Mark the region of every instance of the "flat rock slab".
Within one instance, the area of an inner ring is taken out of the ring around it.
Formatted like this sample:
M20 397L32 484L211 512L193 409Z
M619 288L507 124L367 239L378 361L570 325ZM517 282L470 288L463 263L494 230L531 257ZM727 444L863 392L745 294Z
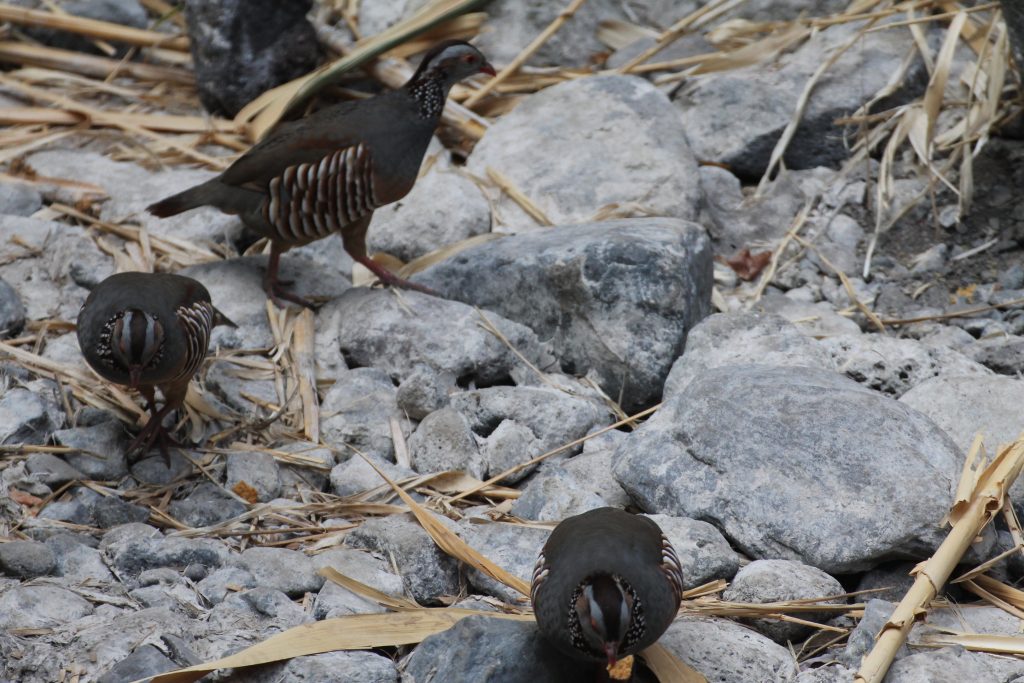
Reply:
M627 411L656 402L670 366L682 351L689 329L711 312L712 267L710 242L701 226L667 217L617 220L560 227L516 235L465 250L414 278L447 296L491 311L528 326L551 348L566 375L592 375L608 395L620 400Z
M943 538L940 523L952 501L962 459L955 444L926 416L831 371L809 368L783 368L749 365L715 368L695 378L684 391L669 400L656 415L625 440L617 452L614 476L645 510L709 521L719 527L741 551L754 558L799 560L833 574L869 569L882 560L928 556Z
M790 651L766 637L729 619L710 617L687 617L678 618L660 639L660 643L684 662L705 676L709 683L772 683L789 680L796 670Z
M628 215L653 215L695 220L700 199L699 172L680 117L666 96L647 81L633 76L608 75L571 80L527 97L520 105L493 124L475 148L467 164L468 171L486 179L488 167L498 171L529 198L555 226L592 220L606 206L626 210ZM538 228L538 223L504 192L495 201L496 220L507 232Z

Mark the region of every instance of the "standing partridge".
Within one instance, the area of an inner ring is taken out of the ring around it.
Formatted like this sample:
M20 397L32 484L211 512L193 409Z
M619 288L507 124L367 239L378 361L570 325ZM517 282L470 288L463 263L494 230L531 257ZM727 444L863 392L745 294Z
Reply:
M541 631L552 644L574 658L606 662L610 669L620 659L637 652L656 642L676 616L682 593L681 566L673 548L656 523L649 519L614 508L598 508L564 520L554 530L541 551L533 575L531 594L536 620Z
M245 224L270 240L271 250L263 286L273 300L285 299L308 306L307 302L282 288L277 275L280 254L291 247L300 246L339 232L346 251L387 285L426 290L399 278L368 258L364 239L374 210L403 198L412 188L451 87L460 80L478 73L495 74L494 69L477 49L463 41L447 41L429 50L412 78L402 87L365 100L345 102L325 108L303 119L282 124L217 177L147 207L149 212L161 218L210 204L227 213L239 215Z
M103 378L139 391L146 400L151 417L129 447L129 452L147 449L159 435L164 459L169 462L166 431L162 424L164 418L183 404L189 382L206 356L211 328L218 324L235 325L213 306L209 293L203 285L193 279L179 275L127 272L113 275L99 283L88 296L77 318L77 334L80 348L88 364ZM165 404L157 410L154 392L159 387Z

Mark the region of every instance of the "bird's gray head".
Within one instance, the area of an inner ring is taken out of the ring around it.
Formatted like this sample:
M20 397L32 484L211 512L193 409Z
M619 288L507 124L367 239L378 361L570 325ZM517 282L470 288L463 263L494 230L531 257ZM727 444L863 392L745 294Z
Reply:
M153 315L138 309L130 308L119 313L108 321L105 327L105 332L109 332L109 336L101 346L108 351L113 363L129 373L131 388L137 389L141 379L142 372L158 363L162 355L164 339L164 330L160 321Z
M495 75L495 71L480 51L470 44L463 41L452 40L440 43L427 52L412 79L413 83L424 79L439 80L449 85L468 77L480 73Z
M581 583L576 592L573 608L580 630L571 629L574 643L577 648L587 652L602 653L606 658L609 667L614 666L620 655L635 639L634 608L639 607L633 590L618 576L601 574L589 578Z

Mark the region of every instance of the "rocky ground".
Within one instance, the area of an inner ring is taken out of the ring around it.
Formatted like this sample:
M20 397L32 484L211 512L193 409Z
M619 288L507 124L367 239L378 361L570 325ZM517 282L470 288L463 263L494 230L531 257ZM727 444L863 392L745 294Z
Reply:
M888 162L878 153L857 158L858 125L836 126L886 89L874 112L914 102L926 92L931 65L908 55L907 27L864 33L819 82L774 180L756 189L809 77L863 25L825 22L761 64L676 79L672 70L573 77L529 95L491 123L467 157L435 142L416 188L403 201L378 212L370 229L371 248L407 262L443 248L412 277L443 296L370 288L334 238L287 253L281 272L320 305L314 315L269 308L260 284L265 259L237 219L207 208L162 221L141 211L148 203L214 175L208 167L123 160L132 146L116 135L81 132L26 149L6 138L0 208L0 678L13 681L128 681L222 657L298 625L334 617L384 612L386 607L324 578L324 567L420 605L521 612L526 602L517 592L442 552L370 464L404 484L452 533L524 581L553 523L596 506L616 506L652 515L676 546L689 590L724 579L725 591L689 601L661 644L712 683L848 682L910 580L908 572L939 545L966 453L980 431L990 453L1024 428L1024 216L1018 202L1024 143L995 133L975 150L971 207L958 200L956 167L944 169L949 186L928 175L908 142ZM90 374L72 327L90 287L115 271L154 268L185 273L203 282L236 329L219 328L178 431L200 446L130 460L125 451L140 407ZM417 645L333 652L214 674L211 680L396 682L593 680L545 651L533 623L473 616ZM1024 662L924 641L943 630L1013 636L1022 625L1014 614L954 586L913 631L885 681L1024 681ZM626 64L701 2L591 0L529 62L564 67ZM841 12L845 2L749 1L673 42L654 61L679 60L712 51L730 26ZM495 0L478 43L500 69L561 11L562 2ZM755 603L821 598L822 611L731 619L721 602ZM372 36L424 3L364 3L358 26ZM964 557L965 570L1015 546L1002 519ZM964 102L976 55L963 45L955 53L946 100ZM599 22L615 20L643 27L613 46L597 40ZM1012 555L989 571L1008 585L1024 576L1022 556ZM920 44L937 53L948 23L918 23ZM0 90L5 106L27 107L23 90ZM133 15L99 18L147 26L145 2ZM889 209L878 206L880 176L889 177ZM233 151L208 139L203 152L223 158ZM500 484L460 498L479 481L498 476ZM489 172L528 197L525 209ZM204 81L199 91L249 98ZM864 271L877 224L892 224L880 236ZM604 429L656 405L652 416ZM952 105L939 126L953 127L958 110ZM199 113L194 93L182 109Z

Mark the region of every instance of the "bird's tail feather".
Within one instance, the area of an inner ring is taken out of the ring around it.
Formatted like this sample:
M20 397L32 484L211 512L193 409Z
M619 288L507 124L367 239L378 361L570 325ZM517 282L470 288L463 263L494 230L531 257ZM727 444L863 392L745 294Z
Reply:
M210 203L213 197L215 179L183 191L148 206L146 210L157 217L166 217L176 215L185 211Z

